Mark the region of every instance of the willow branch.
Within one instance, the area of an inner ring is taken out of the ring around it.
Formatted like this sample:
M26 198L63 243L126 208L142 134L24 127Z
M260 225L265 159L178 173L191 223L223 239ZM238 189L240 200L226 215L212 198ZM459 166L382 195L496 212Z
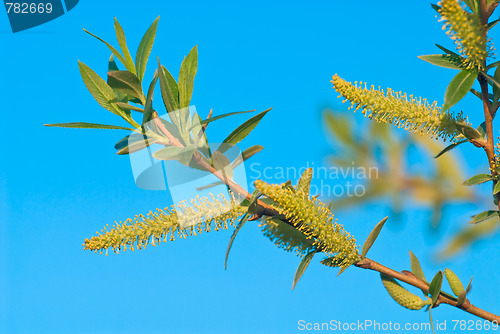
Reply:
M429 285L410 273L408 274L401 273L380 264L370 259L366 258L355 264L355 266L365 269L376 271L406 283L422 290L427 293L429 293ZM462 305L458 305L457 300L447 296L441 292L436 305L443 304L447 304L484 319L492 322L495 321L500 324L500 316L491 313L472 305L467 298Z

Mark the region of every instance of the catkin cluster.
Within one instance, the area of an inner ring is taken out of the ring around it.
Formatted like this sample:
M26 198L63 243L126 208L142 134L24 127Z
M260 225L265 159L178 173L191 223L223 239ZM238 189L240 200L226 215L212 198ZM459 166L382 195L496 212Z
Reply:
M339 267L346 267L358 261L358 247L354 238L344 230L343 226L334 221L331 213L322 202L315 198L310 198L305 193L294 188L284 188L279 185L272 185L258 179L255 183L256 189L276 203L275 209L289 221L293 223L294 227L304 234L308 239L312 239L314 247L322 251L329 256L334 256L338 261Z
M124 222L116 222L114 226L107 226L94 236L84 242L84 249L98 251L107 253L110 248L117 253L121 250L145 248L149 244L155 245L168 240L174 241L175 236L182 238L206 231L225 229L229 226L234 226L236 221L246 210L237 204L233 198L228 200L222 195L216 197L211 194L211 198L204 197L193 199L190 206L184 202L163 210L159 209L150 212L145 216L141 214L136 216L132 219L128 219Z
M486 26L482 24L478 14L470 13L463 8L459 0L443 0L437 4L442 8L438 9L441 16L441 21L444 21L443 30L447 30L447 35L455 42L457 49L463 57L466 57L464 66L469 69L483 70L485 61L489 54L490 47L488 45L486 34Z
M345 98L344 102L350 101L351 105L349 109L361 110L365 116L378 122L392 124L409 131L422 134L426 134L433 138L439 137L446 139L455 137L458 133L455 124L458 122L468 123L461 113L455 116L451 112L442 110L442 108L437 106L437 102L430 104L426 99L416 98L412 95L400 92L396 92L388 88L386 92L382 89L375 89L373 85L369 90L362 82L353 84L344 80L335 74L332 79L333 87L340 95Z

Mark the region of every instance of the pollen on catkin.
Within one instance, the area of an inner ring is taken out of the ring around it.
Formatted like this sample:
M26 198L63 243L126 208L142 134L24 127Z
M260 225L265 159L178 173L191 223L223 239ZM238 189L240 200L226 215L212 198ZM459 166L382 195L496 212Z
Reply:
M343 226L333 220L333 215L321 201L315 198L311 198L303 192L296 189L284 188L279 185L272 185L260 180L256 180L255 186L262 194L276 202L275 209L289 221L293 226L307 237L313 241L313 246L322 251L328 256L333 256L338 259L338 263L340 267L346 267L358 261L358 247L354 238L344 230Z
M469 123L461 112L455 115L448 111L443 111L442 108L437 106L437 102L430 103L425 99L419 98L400 92L396 92L389 88L384 92L382 88L375 89L373 85L369 90L362 82L353 84L344 80L335 74L332 79L334 88L341 96L345 98L344 102L348 101L352 104L348 109L360 110L367 117L381 123L393 124L406 130L416 133L428 135L433 138L440 137L444 139L454 138L458 133L455 123Z
M437 4L442 7L438 11L441 16L440 21L444 21L443 30L447 30L447 35L454 41L459 52L465 59L465 64L466 68L471 69L483 70L485 61L492 50L491 44L487 39L486 35L487 27L482 24L479 16L469 12L462 6L461 1L455 0L442 0Z
M123 222L117 222L111 227L107 226L90 239L86 239L83 245L85 250L92 250L96 252L107 253L109 249L117 253L121 250L145 248L148 244L155 245L168 240L173 241L176 237L183 238L203 232L217 231L226 229L230 226L234 226L236 221L246 210L237 203L233 197L228 200L222 194L216 197L211 194L211 198L199 197L193 199L189 205L185 202L165 208L164 210L158 209L154 212L150 211L147 215L137 215L132 219L128 219Z

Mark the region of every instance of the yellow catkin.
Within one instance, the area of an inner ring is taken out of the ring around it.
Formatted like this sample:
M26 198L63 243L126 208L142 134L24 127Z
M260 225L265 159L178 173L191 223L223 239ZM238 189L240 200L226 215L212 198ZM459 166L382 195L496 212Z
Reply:
M137 215L132 219L128 219L124 222L116 222L112 227L103 229L101 233L86 240L83 245L85 250L103 251L107 254L109 248L118 254L120 250L144 249L148 244L156 245L167 240L174 241L176 235L181 239L204 231L209 232L213 230L226 229L230 226L234 226L236 221L243 215L246 209L238 205L232 196L228 201L222 194L215 198L212 194L210 198L204 197L193 199L189 205L185 202L179 204L163 210L158 209L154 212L150 211L147 215Z
M468 123L466 118L464 118L462 112L455 115L448 111L443 111L442 108L437 106L437 102L430 103L425 99L419 98L400 92L396 92L389 88L385 91L379 88L375 89L373 85L369 90L363 83L352 83L346 81L335 74L332 79L334 89L347 101L351 103L349 109L360 110L367 117L381 123L393 124L404 129L415 133L426 134L433 138L440 137L444 139L452 138L459 134L455 126L456 123Z
M443 0L437 4L441 6L439 13L441 16L441 21L444 21L443 30L447 30L447 35L455 42L457 49L462 56L466 58L465 63L466 68L471 69L483 70L485 61L488 56L491 49L486 38L486 26L482 24L478 15L466 11L462 6L460 1L454 0Z
M283 187L279 185L272 185L260 180L256 180L255 186L262 194L271 199L276 203L275 209L282 215L307 237L313 240L313 245L329 256L333 256L337 258L340 267L346 267L358 261L358 247L354 238L344 230L343 226L334 221L331 213L321 201L315 198L309 198L308 195L300 191L295 188Z
M403 287L394 279L384 274L381 274L382 283L390 295L397 303L406 308L412 310L418 310L425 306L430 304L430 299L426 301L415 295Z
M462 284L460 280L450 269L446 268L445 271L445 275L450 286L453 292L456 296L459 296L464 290L463 284Z

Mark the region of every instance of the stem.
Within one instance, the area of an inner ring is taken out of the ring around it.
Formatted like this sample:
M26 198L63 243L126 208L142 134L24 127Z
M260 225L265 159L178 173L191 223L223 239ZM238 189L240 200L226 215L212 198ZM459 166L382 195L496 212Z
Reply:
M373 270L399 280L429 293L429 285L411 274L403 274L367 258L366 258L355 264L355 266L365 269ZM440 293L437 304L435 305L443 304L447 304L484 319L492 322L495 321L500 324L500 316L491 313L472 305L467 298L462 305L458 305L457 300Z
M489 167L493 176L496 176L495 166L496 158L494 152L494 148L495 144L493 132L493 120L496 110L493 110L489 98L488 83L486 79L483 75L479 74L478 76L478 80L480 84L484 111L486 132L486 143L483 147L488 159ZM490 8L487 8L486 0L480 0L480 12L481 22L484 26L488 24L488 20L491 15L498 4L497 2L491 4ZM497 200L497 205L500 211L500 193L495 196ZM493 183L493 187L495 187L498 181L494 178ZM484 29L484 38L487 39L487 30ZM485 69L487 64L483 64Z

